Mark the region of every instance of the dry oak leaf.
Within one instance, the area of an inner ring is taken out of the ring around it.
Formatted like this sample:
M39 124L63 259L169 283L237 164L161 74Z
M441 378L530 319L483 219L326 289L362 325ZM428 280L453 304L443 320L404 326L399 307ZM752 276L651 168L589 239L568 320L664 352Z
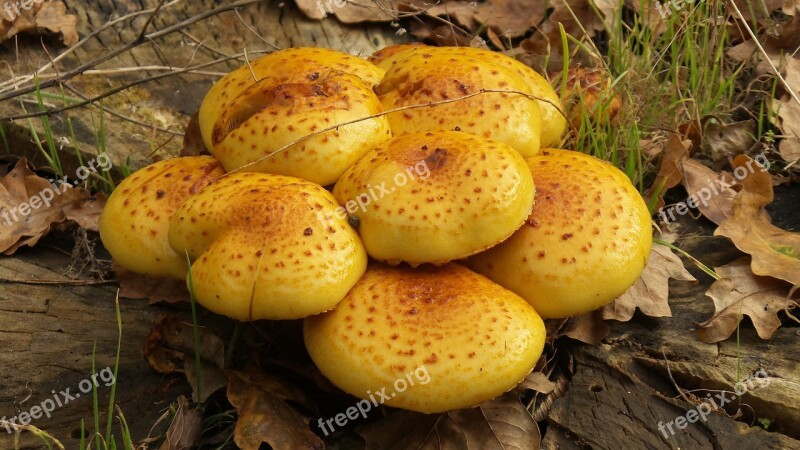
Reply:
M527 409L523 406L515 389L504 395L474 408L450 411L439 414L424 414L407 411L399 411L377 421L357 428L357 433L366 439L366 450L462 450L466 449L485 450L524 450L540 448L541 438L538 426Z
M733 200L733 215L722 223L715 231L713 235L728 237L738 249L751 255L752 259L751 267L754 275L769 276L787 281L795 285L800 285L800 233L789 232L773 226L764 207L773 201L773 189L769 172L752 159L744 155L739 155L733 160L734 174L741 167L746 175L739 178L743 188Z
M718 173L694 159L687 159L682 163L683 175L682 183L692 201L689 207L695 207L707 218L718 225L733 215L733 201L737 193L731 186L738 182L727 172ZM663 219L666 215L667 212L661 212Z
M148 299L148 304L155 304L161 302L171 303L190 302L189 292L185 281L166 277L157 277L139 274L133 272L120 266L114 262L112 268L120 289L120 297L132 299Z
M641 275L630 289L612 302L602 307L603 319L607 320L628 321L632 318L636 308L640 309L643 314L652 317L671 317L671 310L668 303L669 289L668 283L670 278L683 281L698 282L686 269L682 261L670 248L662 245L653 245L648 261Z
M224 363L224 342L207 328L201 328L199 333L201 365L200 369L202 380L202 392L198 392L195 376L195 359L194 334L192 324L184 322L174 315L165 315L154 324L145 342L143 354L145 358L156 371L163 373L184 373L193 389L193 401L204 401L212 394L227 385L228 381L223 369Z
M37 175L28 168L25 158L19 160L13 169L6 174L0 173L0 251L9 256L22 246L33 246L55 226L67 220L65 212L69 207L79 207L79 204L89 198L89 193L82 188L73 188L63 183L57 187L44 178Z
M797 303L789 297L791 287L788 283L769 277L755 275L751 272L749 257L743 257L729 264L714 269L721 278L714 282L705 294L714 301L715 314L707 321L697 324L697 333L702 342L713 343L723 341L732 335L745 314L749 316L760 338L768 340L781 325L778 313L796 307Z
M242 450L258 450L264 442L275 450L285 450L324 449L324 442L311 431L308 425L309 419L291 406L285 401L290 400L306 405L310 402L299 389L294 389L277 379L261 373L228 371L229 379L227 395L230 402L237 409L238 417L234 432L234 441Z
M631 320L636 309L639 308L643 314L653 317L671 317L671 310L668 303L669 285L669 278L685 281L698 282L695 278L687 271L679 257L668 247L656 244L652 249L643 272L631 288L612 302L594 311L570 318L561 326L555 337L566 336L591 345L596 345L611 331L605 320L614 320L623 322Z
M183 395L177 398L178 405L175 412L175 415L166 433L165 439L159 450L187 450L196 446L201 436L203 425L203 414L201 409L197 408L191 408L188 399Z
M29 0L22 2L3 1L4 6L10 6L0 11L0 42L7 40L22 32L35 32L39 29L45 29L52 32L61 34L65 45L70 46L79 40L76 28L78 16L66 14L66 5L60 1L49 1L42 3L41 1ZM21 4L29 3L29 8L25 9Z
M683 161L689 157L689 153L692 147L692 141L687 139L683 139L676 133L672 133L664 146L660 167L652 185L645 195L645 199L651 199L653 195L658 195L658 203L655 205L657 210L664 206L663 196L666 191L680 183L683 175L681 169Z

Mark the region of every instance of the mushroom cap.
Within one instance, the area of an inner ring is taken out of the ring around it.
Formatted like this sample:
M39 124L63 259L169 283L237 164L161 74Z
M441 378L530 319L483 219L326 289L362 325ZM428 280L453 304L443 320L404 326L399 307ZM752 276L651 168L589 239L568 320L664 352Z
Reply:
M162 160L138 170L122 181L110 196L100 216L99 229L101 240L116 262L123 267L136 273L182 279L186 277L187 271L185 255L177 253L170 247L168 240L169 219L184 201L224 174L221 164L212 156L192 156Z
M323 374L334 384L346 392L364 399L383 390L390 398L385 403L390 406L430 413L474 406L510 390L530 372L542 353L545 337L544 324L534 309L520 297L460 265L453 263L440 267L428 266L416 269L371 264L364 275L335 310L306 319L304 326L305 343L310 355Z
M388 73L394 65L401 64L406 56L413 53L417 54L432 51L444 55L449 55L456 58L466 56L483 60L503 66L519 74L528 85L532 95L544 99L538 101L541 113L541 146L545 147L558 145L566 129L567 121L563 113L563 104L551 84L541 75L532 68L513 58L501 53L473 47L432 47L421 44L399 44L385 47L374 54L368 59Z
M579 152L556 149L544 149L541 154L526 159L537 186L537 201L524 226L502 244L469 259L468 266L523 297L545 318L562 318L588 312L610 302L623 293L638 279L646 263L652 244L651 220L647 205L625 174L611 164Z
M422 46L410 48L399 52L381 62L382 66L387 68L386 75L377 90L381 102L386 110L408 106L416 106L457 99L472 94L478 94L471 97L430 106L401 110L387 115L393 133L445 130L463 131L475 135L509 144L524 156L534 155L539 151L542 128L542 118L539 102L525 95L533 95L530 82L515 70L481 57L462 47L443 48ZM481 92L481 90L498 90L515 92Z
M206 146L230 172L247 165L247 170L295 176L324 185L331 184L363 153L391 136L388 119L383 116L369 118L321 133L323 129L353 120L366 118L382 112L382 107L372 88L382 77L383 71L367 61L348 54L317 48L296 48L272 53L234 71L219 80L206 94L199 112L199 125ZM298 140L299 142L274 154L278 150Z
M345 172L333 189L334 196L350 215L358 219L358 229L368 253L373 258L393 264L403 261L416 265L427 263L441 264L477 253L501 242L522 226L533 205L535 192L533 181L524 159L510 146L460 132L448 131L404 134L385 142L366 154Z
M238 173L228 175L189 199L177 210L171 221L169 232L169 244L180 253L187 251L192 262L191 277L197 302L214 312L239 320L276 319L295 319L329 310L337 304L363 273L366 267L367 257L360 239L344 218L333 217L333 212L338 206L332 195L319 185L297 178L272 174Z

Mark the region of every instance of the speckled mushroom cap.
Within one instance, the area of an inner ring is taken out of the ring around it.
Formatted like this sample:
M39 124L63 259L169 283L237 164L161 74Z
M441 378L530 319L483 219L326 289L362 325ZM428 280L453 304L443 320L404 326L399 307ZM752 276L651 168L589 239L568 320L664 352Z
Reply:
M525 161L514 149L503 143L486 140L462 132L439 131L435 132L403 134L384 143L366 154L345 172L333 189L334 196L350 215L358 221L358 229L368 253L373 258L394 264L403 261L416 265L423 263L440 264L474 254L501 242L521 226L531 210L534 199L534 185Z
M369 60L389 73L394 65L406 64L405 59L410 55L431 52L442 55L447 55L457 58L467 56L500 65L509 69L520 75L530 88L533 95L545 99L538 101L541 112L541 146L546 147L558 145L567 125L567 121L562 113L564 109L561 100L549 82L535 70L519 61L502 53L471 47L432 47L421 44L398 44L383 48L372 55Z
M194 156L164 160L145 167L132 174L120 183L108 199L100 217L99 228L101 239L117 264L136 273L182 279L186 277L187 269L184 255L176 253L169 245L167 237L170 219L176 209L188 198L224 174L221 164L211 156Z
M304 327L305 342L310 355L323 374L338 387L355 396L365 399L381 391L389 398L386 405L428 413L432 413L478 405L511 389L530 372L542 353L545 335L543 322L533 308L518 296L460 265L452 263L442 267L426 266L416 269L373 264L334 311L306 319Z
M459 47L444 50L438 47L413 47L397 53L381 62L382 66L387 68L386 75L377 90L380 101L386 110L410 106L425 105L464 97L476 93L480 94L468 98L419 108L407 109L387 114L393 133L445 130L463 131L485 138L509 144L524 156L534 155L539 151L542 128L542 119L539 102L525 95L534 95L530 83L515 70L476 55L472 52ZM498 90L523 93L495 92L480 93L483 90Z
M488 251L469 258L469 266L523 297L545 318L561 318L576 315L596 309L624 293L639 277L646 263L652 244L651 220L645 202L625 174L612 165L585 154L566 150L545 149L542 154L526 159L537 186L537 201L525 225L506 241Z
M324 220L338 206L332 195L319 185L297 178L271 174L237 173L224 177L184 203L173 216L169 232L169 243L179 254L187 250L192 262L191 273L196 301L212 311L239 320L300 318L332 309L362 275L366 267L367 257L359 238L345 220L334 217Z
M366 151L392 135L387 120L384 116L370 118L309 137L277 153L272 153L296 141L335 125L372 116L382 112L382 107L372 88L383 77L383 71L367 61L348 54L320 48L293 48L269 54L224 76L207 93L200 108L198 120L205 145L231 172L247 165L246 170L295 176L324 185L332 184L347 167Z

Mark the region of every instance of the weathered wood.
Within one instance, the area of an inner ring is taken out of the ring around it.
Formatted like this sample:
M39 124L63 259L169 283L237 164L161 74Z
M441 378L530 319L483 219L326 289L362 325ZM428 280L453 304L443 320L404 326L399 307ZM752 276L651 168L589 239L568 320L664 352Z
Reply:
M79 286L28 284L3 281L0 285L0 416L9 419L53 397L52 391L60 392L70 388L70 395L79 394L79 382L107 367L114 367L118 336L115 303L116 286L112 284ZM175 377L163 377L152 370L142 356L142 346L153 324L167 309L148 306L146 301L120 300L123 333L116 389L117 401L138 439L146 437L151 427L176 396L190 391L184 383L174 383ZM34 249L24 249L14 258L0 258L0 280L64 280L71 258L62 251L47 247L54 239L47 239ZM81 419L89 425L93 421L91 395L83 394L52 412L52 417L33 420L33 425L54 435L68 448L77 448ZM28 433L21 434L21 448L42 448L42 442ZM0 448L13 449L13 437L0 426ZM98 391L102 411L106 411L110 389L101 382ZM181 317L190 322L190 316L184 312ZM93 350L96 370L92 371Z

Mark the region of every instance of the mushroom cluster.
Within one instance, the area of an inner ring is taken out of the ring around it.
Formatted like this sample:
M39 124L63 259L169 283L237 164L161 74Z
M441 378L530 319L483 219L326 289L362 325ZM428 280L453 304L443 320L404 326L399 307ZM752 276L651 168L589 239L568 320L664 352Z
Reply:
M211 156L174 158L141 169L120 184L101 216L101 239L119 264L135 272L191 281L197 302L215 312L240 320L303 318L307 351L322 373L344 391L364 399L423 367L430 379L388 397L388 405L429 413L478 405L515 387L533 368L543 351L545 332L542 318L560 318L587 312L613 300L633 284L644 267L652 242L648 209L629 179L614 166L578 152L556 149L567 126L554 88L532 69L505 55L480 49L401 45L384 48L366 60L331 50L305 47L278 51L243 66L220 79L205 96L198 116L202 137Z

